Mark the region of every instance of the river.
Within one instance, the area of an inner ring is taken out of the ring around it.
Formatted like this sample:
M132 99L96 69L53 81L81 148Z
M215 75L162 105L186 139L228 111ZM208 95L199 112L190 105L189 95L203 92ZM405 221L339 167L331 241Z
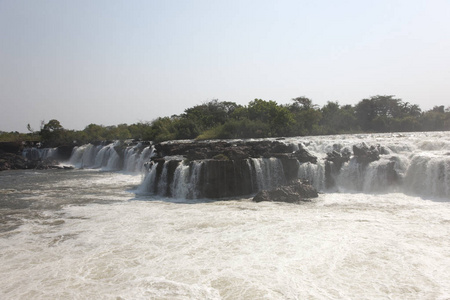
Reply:
M0 299L450 299L450 201L441 188L439 196L425 196L413 189L411 194L399 189L381 192L362 190L350 190L346 183L341 190L322 193L313 201L300 204L266 202L254 204L249 197L239 197L223 200L170 198L139 193L144 174L121 171L111 172L99 169L77 169L73 170L47 170L5 171L0 173ZM433 138L444 147L423 153L428 144L411 148L418 141L408 142L397 138L389 148L391 152L410 152L409 166L405 166L405 177L420 148L421 156L434 157L448 152L448 135L444 133ZM314 149L326 137L318 137L309 149ZM449 175L448 170L444 170L444 185Z

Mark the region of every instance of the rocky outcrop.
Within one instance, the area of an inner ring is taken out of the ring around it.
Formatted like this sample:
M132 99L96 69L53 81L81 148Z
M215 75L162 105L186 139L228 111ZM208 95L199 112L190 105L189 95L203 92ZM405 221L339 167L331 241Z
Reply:
M255 201L276 201L295 202L317 196L317 192L309 184L284 185L293 180L298 180L299 176L309 179L316 187L330 189L334 188L343 168L364 172L368 168L376 168L376 172L386 177L389 183L398 181L394 162L383 164L378 163L371 165L373 161L380 160L380 155L386 154L387 150L380 146L368 146L364 143L343 147L338 144L333 145L333 151L329 152L325 158L324 175L320 166L314 167L309 164L317 164L317 157L311 154L302 143L297 145L285 143L281 140L234 141L183 141L179 142L173 141L154 145L157 154L150 163L153 180L149 184L148 192L163 196L191 198L212 198L212 199L259 194L255 197ZM314 193L304 193L312 191L305 186L310 186ZM299 187L305 187L302 191Z
M298 146L299 150L295 151L294 154L298 161L302 163L308 162L313 163L315 164L317 161L317 157L313 155L305 148L303 144L299 144Z
M256 196L253 199L254 202L258 202L267 201L277 202L298 203L306 201L310 201L310 199L318 197L318 194L314 187L309 184L303 182L299 180L291 181L288 185L284 185L272 190L265 190L258 192Z
M316 162L317 158L309 153L307 150L300 146L297 152L292 145L286 144L279 141L265 141L239 141L227 142L221 141L207 142L203 141L185 142L167 142L155 145L155 149L158 153L158 157L171 156L184 156L190 161L194 160L213 159L218 155L222 155L226 157L230 160L235 160L251 158L266 157L273 157L277 154L288 154L304 161Z
M24 158L22 156L11 153L0 152L0 171L8 170L21 169L26 169L29 165L28 161Z
M359 143L361 144L353 145L353 153L356 158L358 163L367 164L369 163L380 159L380 151L381 147L378 145L377 147L373 146L368 147L365 143Z
M308 152L303 145L287 144L277 140L262 140L260 141L223 141L165 142L154 146L157 154L148 165L154 170L155 179L149 188L149 192L165 196L173 196L175 186L180 183L173 182L178 167L189 166L189 174L182 173L187 177L181 180L190 187L186 198L209 198L213 199L249 195L257 192L263 187L272 187L298 178L299 162L317 162L317 157Z

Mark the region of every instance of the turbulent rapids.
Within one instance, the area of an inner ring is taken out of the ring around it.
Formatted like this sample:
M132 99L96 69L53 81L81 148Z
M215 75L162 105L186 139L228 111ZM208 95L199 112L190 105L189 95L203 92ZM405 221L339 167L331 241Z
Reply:
M448 132L425 133L326 136L277 139L193 142L189 141L168 142L160 144L121 142L83 145L68 152L63 166L72 165L74 169L12 170L0 172L0 299L399 299L450 299L450 136ZM277 189L294 179L308 181L321 192L318 197L300 204L251 201L259 191ZM59 149L26 149L23 156L44 159L62 157Z
M443 133L426 133L351 135L288 138L280 139L217 141L195 142L191 141L169 142L156 145L138 144L128 146L117 142L106 145L85 145L74 149L69 162L79 168L97 168L110 171L145 172L145 177L139 189L140 193L168 197L194 199L199 198L220 198L250 195L262 190L274 188L293 179L302 179L308 181L320 192L353 192L380 193L399 192L427 197L450 198L450 138L448 133Z
M73 169L6 170L0 172L0 299L290 299L450 299L450 205L449 196L450 136L448 132L427 133L325 136L278 139L194 142L182 141L159 144L122 142L84 145L67 152L63 166L73 165ZM284 187L292 179L308 181L321 192L317 198L297 204L251 200L257 192ZM45 159L61 157L60 149L27 149L23 155Z

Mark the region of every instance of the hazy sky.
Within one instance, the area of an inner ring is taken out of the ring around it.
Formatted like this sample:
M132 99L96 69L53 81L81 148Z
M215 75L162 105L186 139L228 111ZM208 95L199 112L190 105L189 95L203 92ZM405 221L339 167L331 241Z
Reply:
M320 106L329 101L338 101L342 104L352 104L374 95L395 95L426 110L436 105L450 105L450 1L382 0L319 1L315 0L269 1L222 0L182 1L159 0L125 1L59 0L45 1L0 0L0 131L26 131L26 124L38 130L41 120L58 119L66 129L82 129L90 123L106 125L129 124L182 113L185 109L213 99L246 104L255 98L286 103L299 96L307 96Z

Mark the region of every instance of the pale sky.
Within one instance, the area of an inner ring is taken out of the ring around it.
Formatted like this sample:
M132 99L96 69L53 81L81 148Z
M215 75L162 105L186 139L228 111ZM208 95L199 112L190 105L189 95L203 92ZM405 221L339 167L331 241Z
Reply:
M394 95L425 110L437 105L450 106L450 1L382 0L318 1L206 0L196 1L144 0L140 1L82 0L0 0L0 131L25 131L28 123L37 131L42 120L58 119L65 129L82 129L89 124L110 125L129 124L182 113L187 108L215 99L245 104L254 99L274 100L281 104L289 103L293 97L304 96L311 98L314 104L322 106L328 101L338 101L342 104L354 104L373 95Z

